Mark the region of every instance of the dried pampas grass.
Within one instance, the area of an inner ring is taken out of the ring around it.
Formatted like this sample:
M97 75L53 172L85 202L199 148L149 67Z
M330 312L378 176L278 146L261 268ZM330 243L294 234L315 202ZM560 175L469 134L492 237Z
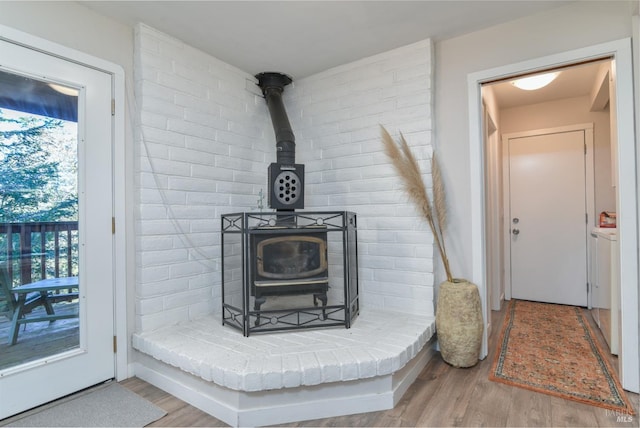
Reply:
M443 232L446 225L446 204L444 187L440 170L434 153L431 160L433 188L433 205L430 199L425 185L422 179L420 168L403 135L400 133L400 142L397 144L385 128L381 125L381 134L385 152L402 181L406 193L425 218L431 230L444 266L445 271L448 281L453 281L445 248Z

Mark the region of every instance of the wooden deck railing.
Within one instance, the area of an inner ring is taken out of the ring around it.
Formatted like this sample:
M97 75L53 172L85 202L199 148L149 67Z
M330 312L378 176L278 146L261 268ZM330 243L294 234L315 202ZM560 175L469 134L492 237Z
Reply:
M0 223L0 261L6 260L9 277L14 286L29 283L51 277L78 276L78 221L63 221L61 222L4 223Z

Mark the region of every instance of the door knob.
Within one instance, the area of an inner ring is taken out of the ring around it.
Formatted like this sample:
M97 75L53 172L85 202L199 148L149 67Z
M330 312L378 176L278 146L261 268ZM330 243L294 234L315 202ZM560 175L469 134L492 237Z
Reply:
M512 232L514 235L518 235L520 232L520 230L516 228L515 227L512 231Z

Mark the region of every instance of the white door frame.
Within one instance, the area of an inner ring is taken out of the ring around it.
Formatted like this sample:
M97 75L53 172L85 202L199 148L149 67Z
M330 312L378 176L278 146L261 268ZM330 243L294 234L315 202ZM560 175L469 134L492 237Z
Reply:
M114 272L114 312L116 341L115 370L117 380L122 380L128 378L128 358L127 354L128 344L126 284L125 205L125 166L124 85L125 75L122 67L116 64L104 60L0 24L0 39L64 59L71 62L102 71L112 76L113 118L112 123L113 129L112 133L113 137L112 147L113 153L113 217L115 221L115 228L113 248Z
M482 128L481 85L487 82L544 69L554 68L573 64L581 61L609 57L615 58L617 70L617 93L618 169L617 208L619 228L625 231L620 236L620 266L622 335L621 350L621 377L623 388L640 393L638 305L638 208L636 155L634 133L634 113L631 44L631 40L627 38L477 72L468 74L469 130L471 210L475 215L471 216L472 274L471 280L479 286L484 314L487 305L486 298L485 211L485 185L484 154ZM485 328L481 357L487 356L488 346Z
M501 141L503 148L503 154L502 165L504 173L503 176L503 214L505 219L510 219L510 190L509 163L509 139L516 138L576 131L584 131L584 140L587 147L585 158L585 182L586 210L588 214L588 221L585 239L585 245L587 245L591 230L595 225L595 221L596 215L595 211L594 146L594 138L593 123L587 123L585 124L580 124L534 130L504 134ZM505 221L503 234L504 256L503 266L504 272L505 294L505 300L510 300L512 292L511 275L511 222ZM590 252L587 246L587 257Z

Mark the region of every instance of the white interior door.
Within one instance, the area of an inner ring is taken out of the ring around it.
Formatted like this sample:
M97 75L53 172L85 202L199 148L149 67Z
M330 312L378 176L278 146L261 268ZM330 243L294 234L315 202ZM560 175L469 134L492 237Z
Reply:
M78 319L77 342L69 349L49 354L0 370L0 419L23 411L114 377L114 307L112 218L113 214L112 133L112 75L6 41L0 41L0 71L41 83L59 85L77 95L77 142L75 154L77 158L77 259L77 272L78 286L77 311ZM32 323L20 327L16 347L38 323ZM43 322L43 329L61 321ZM35 94L23 93L27 97Z
M536 301L583 306L587 306L587 228L586 173L585 158L586 149L584 130L513 138L508 139L510 196L510 213L511 289L513 298Z

